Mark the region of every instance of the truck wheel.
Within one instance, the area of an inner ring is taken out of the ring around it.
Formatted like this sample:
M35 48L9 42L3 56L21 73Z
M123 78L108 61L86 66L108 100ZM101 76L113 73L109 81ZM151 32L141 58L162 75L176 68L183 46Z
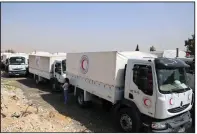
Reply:
M140 118L138 112L132 109L128 108L123 108L125 109L121 109L118 114L117 118L117 122L116 122L121 131L128 132L133 132L138 133L140 130L141 125L140 124Z
M35 77L35 81L38 86L39 83L39 78L37 77L40 77L36 75Z
M57 90L56 88L57 88L56 84L56 80L55 79L51 79L50 82L51 87L52 91L53 92Z
M84 94L83 92L79 92L77 95L77 103L78 103L80 107L85 107Z
M54 80L52 83L52 91L56 91L56 82Z

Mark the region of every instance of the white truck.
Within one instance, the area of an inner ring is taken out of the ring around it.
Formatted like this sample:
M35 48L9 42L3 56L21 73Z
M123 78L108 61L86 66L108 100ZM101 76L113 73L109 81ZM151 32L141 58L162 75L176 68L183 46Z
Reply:
M105 106L112 106L114 118L117 127L126 132L139 132L141 128L145 128L149 132L182 132L191 126L192 121L189 110L192 108L193 98L192 90L187 85L187 76L184 69L189 66L184 62L178 59L159 58L155 55L136 51L132 52L120 52L113 51L109 52L95 52L73 53L67 53L67 77L70 81L70 83L74 88L74 94L79 106L85 107L96 98L102 101Z
M16 76L21 75L25 76L27 74L28 64L28 54L22 53L15 53L10 55L9 54L8 62L6 66L7 69L6 69L10 77L11 76Z
M37 53L29 55L29 73L33 74L36 82L36 84L38 84L43 81L44 82L50 81L53 91L57 91L61 89L61 85L65 82L66 74L66 54L62 54L60 55L56 54L44 53Z

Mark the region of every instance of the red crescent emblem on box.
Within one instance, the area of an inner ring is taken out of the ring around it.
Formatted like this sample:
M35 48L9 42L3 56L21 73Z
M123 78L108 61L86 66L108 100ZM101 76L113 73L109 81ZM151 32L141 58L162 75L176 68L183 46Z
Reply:
M85 55L84 54L81 58L80 63L81 63L81 67L80 68L82 73L85 74L88 72L89 66L89 60L87 56Z

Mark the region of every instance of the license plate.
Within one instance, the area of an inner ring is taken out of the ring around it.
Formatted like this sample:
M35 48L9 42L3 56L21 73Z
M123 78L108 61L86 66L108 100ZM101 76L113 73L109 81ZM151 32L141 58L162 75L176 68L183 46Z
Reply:
M182 133L180 132L185 132L185 128L181 128L177 131L179 132Z
M20 74L14 74L18 76Z

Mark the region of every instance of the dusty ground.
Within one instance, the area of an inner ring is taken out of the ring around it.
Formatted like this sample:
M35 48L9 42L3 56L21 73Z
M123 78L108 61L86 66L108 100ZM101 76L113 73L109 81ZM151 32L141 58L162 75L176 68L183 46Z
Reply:
M75 100L73 96L69 96L69 103L66 105L63 104L63 95L60 93L51 93L49 86L45 84L41 84L37 86L34 81L30 78L7 78L6 74L2 74L1 83L1 132L107 132L105 133L112 132L110 133L117 132L112 124L111 119L110 113L105 111L98 105L93 105L93 107L89 109L81 109L76 105ZM195 128L190 128L189 132L193 133Z
M1 128L2 132L85 132L89 131L84 127L81 127L81 130L78 126L78 129L73 125L74 121L70 118L66 116L64 116L60 114L56 111L52 109L51 110L44 108L40 107L29 101L26 98L23 94L23 91L19 88L12 86L9 85L11 81L2 80L1 89Z
M61 93L56 93L51 94L50 89L47 85L42 85L36 86L33 80L29 78L7 78L7 76L3 74L1 80L1 132L117 132L113 128L109 114L101 109L99 106L94 107L90 109L80 109L75 103L74 97L70 96L68 105L63 105L63 97Z

